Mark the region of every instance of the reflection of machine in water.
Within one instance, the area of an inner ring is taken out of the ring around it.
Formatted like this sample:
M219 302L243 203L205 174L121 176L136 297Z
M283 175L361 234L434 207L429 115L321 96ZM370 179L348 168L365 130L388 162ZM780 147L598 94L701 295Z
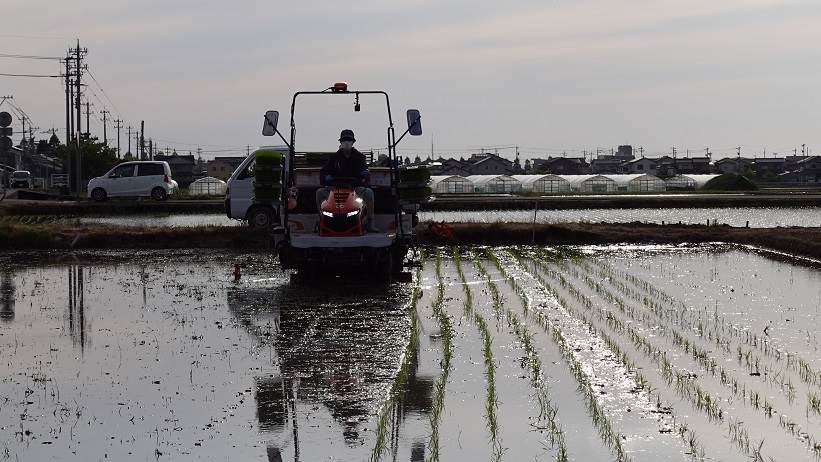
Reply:
M5 321L12 321L15 316L15 296L14 273L8 269L3 269L0 275L0 320Z
M408 334L408 319L405 311L406 295L400 287L386 292L384 288L356 287L327 287L321 292L297 286L285 285L280 287L251 289L239 288L228 291L228 307L239 322L264 345L271 345L278 372L256 378L257 414L261 430L293 441L295 454L299 455L299 430L297 420L300 405L307 403L322 404L341 427L345 442L350 446L359 445L360 426L373 415L384 397L384 392L392 384ZM427 412L430 408L433 379L416 377L416 354L404 392L394 404L396 415L392 421L397 427L407 412ZM281 460L279 448L269 447L269 460Z

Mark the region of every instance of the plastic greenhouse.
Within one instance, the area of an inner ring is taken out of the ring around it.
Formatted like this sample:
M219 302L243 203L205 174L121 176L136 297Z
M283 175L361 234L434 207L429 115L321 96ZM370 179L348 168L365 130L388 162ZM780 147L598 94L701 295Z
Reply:
M189 194L194 195L212 195L216 196L225 195L226 189L226 183L218 178L210 177L204 177L193 182L188 186Z
M514 179L519 180L522 184L522 190L526 192L543 193L561 193L570 191L570 183L565 179L559 176L551 174L546 174L542 175L513 175Z
M440 175L442 176L431 176L431 185L434 194L449 194L472 193L474 192L474 187L472 182L465 177L457 176Z
M709 181L719 176L718 174L689 174L685 175L677 175L666 180L667 189L699 189L705 185Z
M662 192L666 190L666 186L664 180L652 175L644 174L631 174L613 175L607 174L606 177L611 179L616 182L618 191L641 192Z
M559 175L569 182L572 191L577 192L592 192L597 193L616 192L618 189L615 181L602 175Z
M522 189L522 183L518 180L506 175L471 175L466 178L472 182L477 193L519 193Z

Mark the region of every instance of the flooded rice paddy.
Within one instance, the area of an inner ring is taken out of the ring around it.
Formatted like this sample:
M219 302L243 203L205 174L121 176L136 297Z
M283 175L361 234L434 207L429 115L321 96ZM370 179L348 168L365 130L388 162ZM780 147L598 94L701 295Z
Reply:
M817 227L821 226L821 207L782 208L772 207L759 208L753 207L732 208L613 209L537 210L535 222L549 224L589 222L624 223L639 222L660 224L664 223L705 224L709 221L739 227L748 225L753 228L770 227ZM151 215L68 217L33 216L29 217L5 217L6 220L40 223L74 223L86 225L95 224L135 227L139 226L158 227L186 227L210 225L227 226L241 226L244 222L228 218L223 214L155 214ZM534 210L487 210L483 211L428 211L419 213L420 220L487 223L532 223L534 219Z
M619 209L588 209L536 210L536 222L548 224L573 223L627 223L636 222L666 224L680 223L685 224L705 224L709 221L739 227L749 226L754 228L781 227L821 227L821 207L780 208L776 207L734 207L732 208L680 208L646 209L627 208ZM532 223L534 219L534 210L451 211L431 211L420 214L420 219L436 221L491 223L497 222L520 223Z
M818 334L821 311L821 272L815 267L741 248L717 245L693 247L475 248L427 248L411 283L382 287L352 280L323 282L319 287L291 281L271 257L260 254L137 253L9 254L0 259L0 348L4 373L0 377L0 460L512 460L783 460L817 460L821 450L821 363ZM238 281L232 274L234 262L243 265Z

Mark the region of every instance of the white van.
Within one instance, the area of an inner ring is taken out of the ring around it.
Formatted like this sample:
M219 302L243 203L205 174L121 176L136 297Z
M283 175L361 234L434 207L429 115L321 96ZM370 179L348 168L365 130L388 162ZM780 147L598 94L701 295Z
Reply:
M158 201L164 201L178 189L178 183L171 178L171 170L169 164L163 161L135 161L121 163L102 176L91 179L88 184L89 197L96 201L104 201L110 197L149 197Z
M279 214L279 204L254 204L254 180L255 152L251 152L243 161L230 177L226 183L225 205L226 215L230 218L248 221L249 225L256 227L268 227L278 222ZM269 147L265 146L259 149L272 149L277 150L287 156L288 148L280 146Z

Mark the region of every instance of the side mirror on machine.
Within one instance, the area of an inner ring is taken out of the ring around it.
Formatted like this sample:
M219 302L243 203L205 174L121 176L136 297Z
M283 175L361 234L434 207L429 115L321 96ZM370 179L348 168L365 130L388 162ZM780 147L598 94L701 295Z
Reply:
M418 136L422 135L422 131L421 118L420 111L416 109L408 109L407 113L408 131L410 135L414 136Z
M265 113L263 126L262 133L263 136L273 136L276 132L278 122L279 112L274 110L270 110Z

